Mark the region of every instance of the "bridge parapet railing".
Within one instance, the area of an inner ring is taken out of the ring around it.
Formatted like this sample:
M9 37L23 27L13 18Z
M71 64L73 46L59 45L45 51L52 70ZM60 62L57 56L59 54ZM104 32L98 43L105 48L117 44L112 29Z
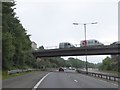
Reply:
M104 74L92 72L88 72L87 75L88 75L100 78L112 81L119 82L120 82L120 76L116 76L112 75ZM77 71L77 72L82 74L86 74L86 71L78 70Z

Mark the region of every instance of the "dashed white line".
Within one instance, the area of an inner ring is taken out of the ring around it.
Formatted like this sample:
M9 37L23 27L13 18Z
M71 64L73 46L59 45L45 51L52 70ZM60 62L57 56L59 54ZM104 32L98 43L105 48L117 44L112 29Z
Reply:
M49 73L46 75L41 79L40 80L33 88L32 90L36 90L41 83L48 75L52 73L51 71L50 73Z
M114 85L118 86L118 84L112 83Z
M73 81L77 82L79 81L75 80Z

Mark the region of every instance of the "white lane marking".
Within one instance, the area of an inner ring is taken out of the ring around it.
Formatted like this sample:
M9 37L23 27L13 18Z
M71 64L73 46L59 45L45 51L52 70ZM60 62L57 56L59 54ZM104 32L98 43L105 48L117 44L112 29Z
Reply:
M118 86L118 84L112 83L114 85Z
M77 82L79 81L75 80L73 81Z
M48 75L52 73L51 71L50 73L49 73L46 75L41 79L40 80L34 87L32 90L36 90L41 83Z

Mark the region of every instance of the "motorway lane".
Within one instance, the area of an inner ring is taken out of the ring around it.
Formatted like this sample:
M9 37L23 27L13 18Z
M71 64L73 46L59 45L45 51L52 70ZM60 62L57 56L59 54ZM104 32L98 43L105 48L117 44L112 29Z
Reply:
M24 75L11 78L7 79L2 81L2 88L33 88L36 83L45 75L50 72L38 71L34 71L36 72L32 72Z
M64 73L60 72L62 73L57 72L59 73L55 72L57 73L52 73L47 76L42 82L38 88L79 88L79 85L78 85L73 81L70 79L69 78L67 75L67 73Z
M51 73L42 81L38 87L39 88L118 88L118 85L102 80L94 78L95 77L92 77L80 74L74 73L58 72L53 72Z

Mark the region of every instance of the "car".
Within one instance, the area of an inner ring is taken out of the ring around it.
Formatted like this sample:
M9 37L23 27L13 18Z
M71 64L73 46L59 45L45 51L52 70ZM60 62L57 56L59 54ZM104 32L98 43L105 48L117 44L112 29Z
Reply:
M59 49L68 48L74 48L76 47L72 44L68 42L63 42L59 43Z
M80 45L81 47L86 46L103 46L104 44L100 42L99 41L94 39L89 39L91 40L82 40L80 43Z
M64 72L64 69L63 68L59 68L59 72Z
M62 69L67 70L67 68L65 67Z
M117 42L113 42L112 44L109 45L120 45L120 41L115 41Z

